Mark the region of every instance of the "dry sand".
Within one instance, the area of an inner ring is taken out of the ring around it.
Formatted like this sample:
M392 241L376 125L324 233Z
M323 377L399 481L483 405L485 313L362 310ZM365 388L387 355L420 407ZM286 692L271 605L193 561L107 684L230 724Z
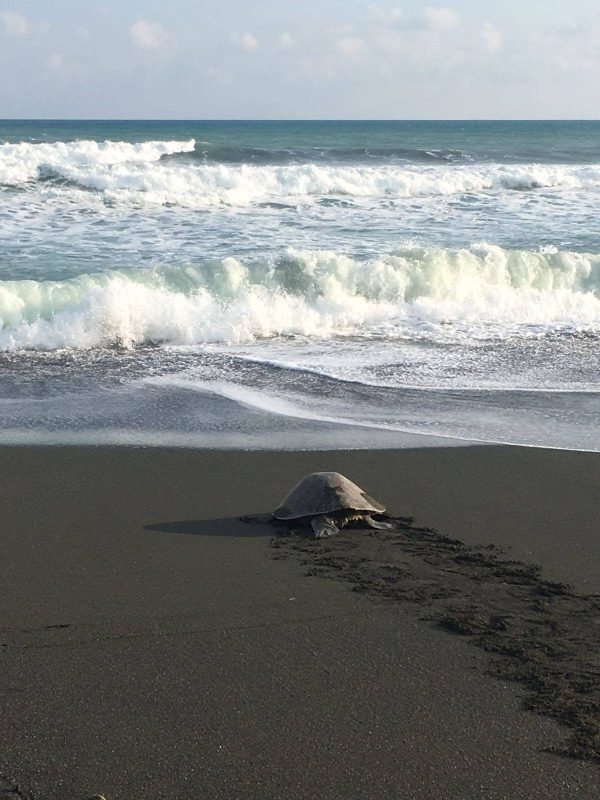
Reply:
M503 447L448 448L441 450L315 453L244 453L174 450L48 447L0 449L3 483L0 546L0 790L26 798L72 800L102 792L109 800L176 799L279 800L283 798L400 799L597 798L600 786L600 767L593 761L556 754L572 737L573 729L522 708L532 691L501 669L490 675L495 663L511 664L511 657L473 646L486 637L495 602L501 606L494 636L530 636L531 609L518 604L549 581L575 584L542 597L545 603L576 603L590 629L590 653L581 655L581 626L570 626L568 612L559 619L559 642L576 650L577 670L585 662L596 677L598 628L594 593L600 593L600 455ZM415 525L385 536L350 532L319 547L300 537L277 537L269 526L242 524L237 516L270 510L302 474L317 469L340 470L388 504L392 513L416 518ZM510 548L510 559L538 562L543 572L506 576L506 555L479 545ZM436 526L438 534L419 532L414 526ZM443 537L456 537L467 545L449 543Z

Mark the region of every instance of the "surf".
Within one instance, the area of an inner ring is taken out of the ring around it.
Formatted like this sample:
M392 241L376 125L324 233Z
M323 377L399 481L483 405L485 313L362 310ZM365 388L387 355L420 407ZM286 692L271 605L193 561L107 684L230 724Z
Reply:
M460 249L409 247L383 256L361 260L331 251L288 250L280 255L246 261L233 257L175 268L138 269L81 275L64 281L24 280L0 281L0 349L7 351L23 349L85 349L104 346L134 347L145 343L174 344L241 343L280 337L311 337L319 339L354 336L376 339L425 338L442 341L541 335L553 331L600 331L600 254L578 253L547 248L536 251L507 250L487 243Z
M102 195L113 202L181 206L195 208L209 208L222 205L237 207L276 201L311 202L334 196L360 200L403 199L426 197L449 197L490 192L536 191L541 189L594 191L600 189L600 164L488 164L452 163L454 151L426 151L418 158L412 153L413 163L395 163L388 154L384 163L368 163L374 158L383 158L382 152L364 150L361 157L334 151L331 155L337 162L327 163L321 150L299 163L269 163L269 151L231 152L221 161L208 161L210 149L192 140L134 142L85 140L69 142L37 143L25 142L0 144L0 185L36 191L36 184L50 180L65 182ZM274 153L274 161L281 161L283 154ZM236 163L243 154L247 161Z

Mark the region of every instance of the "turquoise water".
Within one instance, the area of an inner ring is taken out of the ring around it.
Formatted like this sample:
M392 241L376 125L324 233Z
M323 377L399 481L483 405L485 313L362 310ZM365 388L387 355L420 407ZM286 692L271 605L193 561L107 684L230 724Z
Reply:
M220 446L361 446L373 440L398 445L405 430L480 440L590 449L600 449L598 394L600 310L600 122L372 122L0 121L0 424L5 440L157 442Z
M138 142L148 140L185 140L193 138L198 142L198 153L221 160L225 151L232 160L246 161L248 152L255 151L267 160L296 156L302 159L315 157L314 150L321 150L323 158L346 152L359 160L364 153L410 158L412 154L435 150L450 151L470 160L553 163L599 163L600 122L596 121L331 121L164 121L0 120L0 136L3 142L55 142L79 140Z

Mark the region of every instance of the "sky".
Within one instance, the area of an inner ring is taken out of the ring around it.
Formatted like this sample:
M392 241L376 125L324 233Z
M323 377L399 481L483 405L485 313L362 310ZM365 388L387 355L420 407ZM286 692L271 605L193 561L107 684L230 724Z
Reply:
M0 118L352 119L593 118L600 117L600 6L596 0L450 0L443 2L340 0L125 0L118 2L77 0L0 0Z

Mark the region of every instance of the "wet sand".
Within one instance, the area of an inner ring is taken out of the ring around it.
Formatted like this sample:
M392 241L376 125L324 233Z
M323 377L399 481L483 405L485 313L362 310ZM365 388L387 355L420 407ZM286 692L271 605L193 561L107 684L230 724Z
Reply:
M531 707L532 687L505 668L515 656L480 647L491 621L504 644L543 631L541 647L551 641L543 603L575 603L590 631L590 654L581 655L582 628L562 624L573 615L563 613L554 642L571 649L568 664L596 679L596 593L600 593L600 455L504 447L320 453L239 453L211 451L51 447L0 449L3 480L0 549L0 795L61 800L102 793L110 800L153 798L417 798L597 798L600 768L585 751L573 759L572 728ZM317 469L339 469L388 504L391 513L416 519L395 534L369 537L357 530L318 547L300 536L278 536L270 526L243 524L237 517L270 510L302 474ZM519 565L507 579L507 560L539 563L543 571L528 574ZM594 706L587 706L591 726L598 722ZM529 592L542 601L532 614ZM537 591L555 585L556 597Z

